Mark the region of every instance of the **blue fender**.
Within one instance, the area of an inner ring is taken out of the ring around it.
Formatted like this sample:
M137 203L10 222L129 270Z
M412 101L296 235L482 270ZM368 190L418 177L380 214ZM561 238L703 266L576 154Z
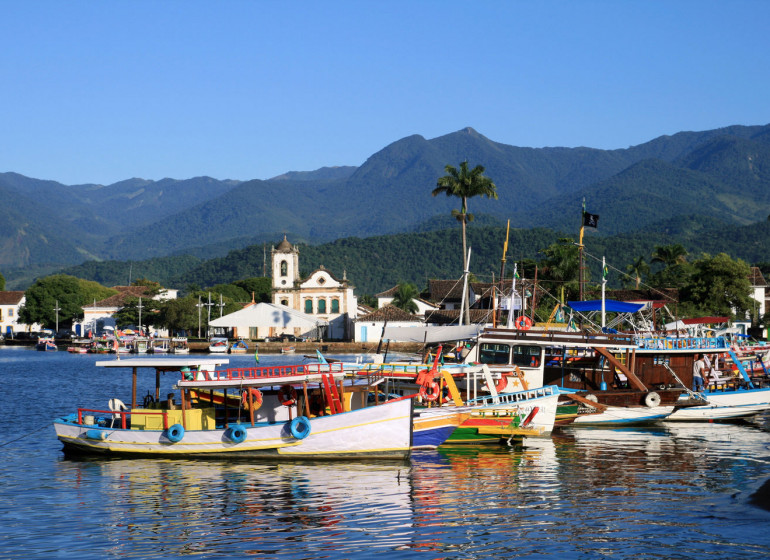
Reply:
M311 426L310 422L308 418L304 416L298 416L291 421L289 427L292 436L297 439L303 439L309 435L311 431Z
M183 426L180 424L175 424L168 428L166 435L167 439L173 443L177 443L183 439L185 431Z
M225 436L233 442L236 443L240 443L244 441L247 435L247 432L245 428L239 425L235 425L229 427L225 433Z

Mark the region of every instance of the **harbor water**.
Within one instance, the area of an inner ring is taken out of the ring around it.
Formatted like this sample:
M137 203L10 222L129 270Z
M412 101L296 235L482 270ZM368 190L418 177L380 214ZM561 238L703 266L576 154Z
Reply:
M524 448L452 448L415 452L409 462L271 463L153 459L66 459L51 424L52 418L74 412L78 407L106 409L110 397L130 402L130 372L95 368L94 362L115 356L82 355L0 346L0 373L6 389L0 393L2 472L0 487L0 559L55 558L279 558L292 559L403 558L416 559L459 558L757 559L770 557L770 512L754 505L750 496L770 478L770 416L739 424L664 424L647 428L605 429L565 428ZM261 365L300 363L303 356L262 356ZM254 355L227 356L232 366L254 366ZM140 372L140 387L154 381L154 372ZM177 378L167 373L162 381L170 387Z

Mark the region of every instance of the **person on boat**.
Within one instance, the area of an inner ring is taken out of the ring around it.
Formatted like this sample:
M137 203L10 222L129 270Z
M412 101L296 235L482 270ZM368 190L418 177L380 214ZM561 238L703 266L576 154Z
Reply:
M697 392L701 392L704 388L704 382L706 367L704 360L702 358L703 354L695 354L695 360L693 364L693 391Z

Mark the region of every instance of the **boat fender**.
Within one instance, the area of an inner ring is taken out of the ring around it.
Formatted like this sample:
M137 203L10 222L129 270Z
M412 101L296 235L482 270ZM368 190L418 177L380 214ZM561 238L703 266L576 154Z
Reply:
M183 426L180 424L175 424L168 428L166 435L167 439L173 443L177 443L183 439L185 431Z
M298 416L291 421L289 425L290 432L293 437L300 440L306 438L310 434L311 430L311 426L310 422L308 418L304 416Z
M590 401L593 402L598 402L598 398L596 395L592 394L587 394L585 397L585 399Z
M650 392L645 395L644 402L646 406L651 408L660 405L661 399L660 395L655 392Z
M242 394L242 405L245 409L249 410L249 393L251 393L251 399L253 404L253 408L255 411L260 408L263 402L263 396L260 390L253 387L246 390L244 390Z
M85 432L86 439L97 440L104 441L107 437L108 433L102 430L94 429L90 429Z
M247 432L245 428L239 425L235 425L228 428L226 432L226 437L235 443L240 443L244 441L247 435Z
M282 405L289 407L294 405L297 401L297 391L290 385L286 384L279 387L278 398Z
M436 401L440 394L439 384L434 381L426 385L424 385L420 388L419 395L421 397L427 401Z

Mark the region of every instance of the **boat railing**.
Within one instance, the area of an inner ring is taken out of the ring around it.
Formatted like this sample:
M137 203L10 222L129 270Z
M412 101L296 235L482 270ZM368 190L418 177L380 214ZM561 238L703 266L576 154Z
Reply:
M540 388L508 393L502 393L495 396L490 395L474 398L467 401L467 405L478 406L500 405L509 404L514 404L530 400L559 394L559 388L553 385L547 385Z
M729 349L726 339L722 336L708 337L699 337L653 336L648 336L644 337L637 337L637 344L642 349L677 350L699 349L706 350L725 351Z
M335 362L330 364L307 364L280 366L273 366L242 368L228 368L224 370L209 370L203 369L182 371L182 381L247 381L273 378L292 377L317 374L338 374L343 375L345 371L341 362Z

